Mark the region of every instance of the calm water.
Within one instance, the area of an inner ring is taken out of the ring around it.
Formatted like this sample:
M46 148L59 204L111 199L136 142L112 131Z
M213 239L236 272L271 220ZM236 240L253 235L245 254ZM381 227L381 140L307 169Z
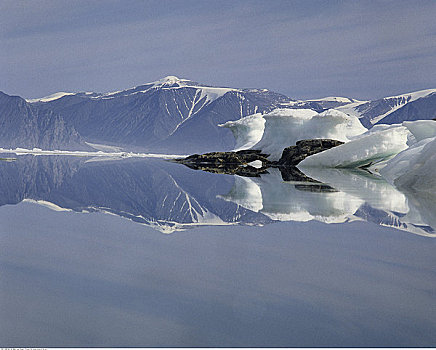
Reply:
M363 172L312 171L307 175L321 183L296 183L285 181L276 169L255 179L195 171L180 165L158 160L97 161L83 158L21 156L14 162L0 161L0 346L23 347L212 346L436 346L436 243L435 234L436 202L433 195L412 193L406 189L398 190L377 177Z

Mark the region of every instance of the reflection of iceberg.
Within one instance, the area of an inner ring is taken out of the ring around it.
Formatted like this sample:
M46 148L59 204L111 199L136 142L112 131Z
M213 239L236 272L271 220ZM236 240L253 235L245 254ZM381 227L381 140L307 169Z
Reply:
M307 171L308 176L330 186L325 191L302 191L301 183L289 182L284 182L277 170L257 178L248 179L238 177L231 191L222 198L264 214L274 220L283 221L302 221L315 220L327 223L336 223L357 220L364 220L426 236L436 236L433 228L435 224L434 219L428 219L436 216L436 203L431 206L427 204L424 211L418 205L423 202L423 197L416 194L412 197L399 191L380 177L361 171L352 171L344 169L326 169L312 168ZM306 188L317 185L313 183L306 183Z
M400 192L382 178L364 171L356 169L335 169L305 168L304 171L307 176L324 183L328 184L338 190L346 193L360 199L368 204L373 208L404 213L408 213L408 207L406 198L404 194Z
M248 179L238 177L232 190L229 194L220 198L232 201L244 207L248 204L248 207L264 214L274 220L283 221L304 221L315 220L330 223L334 223L345 222L352 218L352 214L364 203L361 199L352 195L329 188L323 191L310 191L310 186L317 186L320 184L308 183L301 187L302 183L288 182L284 182L280 173L277 169L272 169L270 174L263 175L259 178Z

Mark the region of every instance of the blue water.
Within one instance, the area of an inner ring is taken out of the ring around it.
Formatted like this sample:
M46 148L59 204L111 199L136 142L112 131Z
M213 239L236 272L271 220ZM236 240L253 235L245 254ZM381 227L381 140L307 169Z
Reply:
M23 157L14 162L0 164L0 345L6 347L174 347L237 347L406 346L436 346L436 243L429 218L433 208L430 204L413 217L419 229L398 225L399 218L410 225L411 202L428 203L422 197L407 194L409 213L394 212L380 207L381 199L360 202L355 192L353 205L360 205L356 213L347 212L350 206L340 206L326 194L307 191L295 192L291 184L276 181L273 176L253 180L262 189L263 209L235 199L256 192L241 192L233 176L205 173L162 161L136 161L90 162L85 159L54 157ZM314 219L305 222L295 221L295 208L277 195L267 200L274 188L280 188L280 193L298 194L298 201ZM387 214L395 216L398 228L381 226ZM345 218L343 223L324 223ZM277 213L281 215L286 221L278 222ZM393 198L403 198L395 192Z

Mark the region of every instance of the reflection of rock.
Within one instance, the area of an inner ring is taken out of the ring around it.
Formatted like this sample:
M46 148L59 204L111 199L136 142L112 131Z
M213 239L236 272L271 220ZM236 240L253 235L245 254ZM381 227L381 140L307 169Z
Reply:
M336 140L328 139L310 139L304 140L297 141L295 146L291 146L284 149L281 157L279 161L278 160L278 165L285 166L295 166L307 157L312 155L343 144L344 142Z
M294 185L297 190L303 191L316 192L320 193L325 192L338 192L337 190L332 187L328 185L322 184L296 184Z
M308 182L319 183L319 181L313 179L307 176L296 167L292 166L290 167L280 167L278 168L280 171L283 181L305 182Z
M177 159L176 161L183 164L211 164L215 165L236 164L241 164L239 165L247 164L254 161L259 160L266 165L270 163L267 159L268 155L264 154L257 150L242 150L235 152L214 152L198 155L200 154L195 154L182 159Z

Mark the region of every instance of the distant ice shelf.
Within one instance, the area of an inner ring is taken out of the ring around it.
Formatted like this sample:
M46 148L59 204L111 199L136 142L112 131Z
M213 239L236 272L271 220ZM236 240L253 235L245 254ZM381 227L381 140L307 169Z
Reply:
M43 150L38 148L28 149L20 148L10 149L0 148L0 153L12 154L21 155L34 155L36 156L41 155L45 156L52 155L74 156L79 157L99 157L111 159L134 158L152 158L173 159L182 157L186 157L188 155L176 155L164 154L144 153L122 152L108 152L98 151L94 152L82 151L74 151L52 150Z

